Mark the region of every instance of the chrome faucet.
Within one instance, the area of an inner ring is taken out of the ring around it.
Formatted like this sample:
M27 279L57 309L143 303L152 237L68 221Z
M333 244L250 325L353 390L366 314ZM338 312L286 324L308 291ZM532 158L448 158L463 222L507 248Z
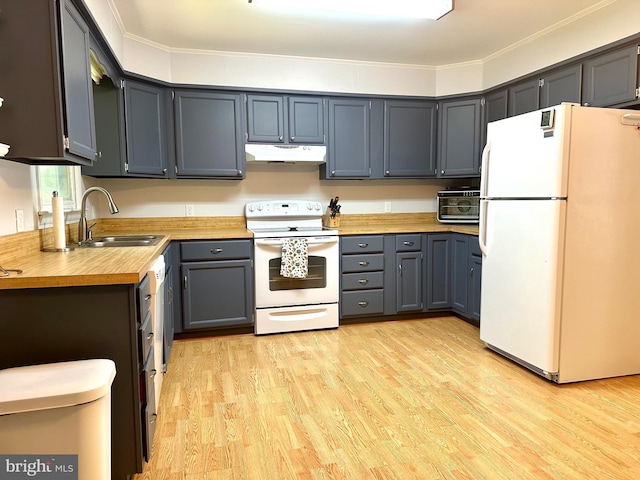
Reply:
M92 239L91 227L87 226L86 213L86 202L88 195L92 192L97 191L101 192L106 196L110 213L113 214L118 213L118 209L110 193L105 188L95 186L87 189L82 196L80 217L78 225L78 246Z

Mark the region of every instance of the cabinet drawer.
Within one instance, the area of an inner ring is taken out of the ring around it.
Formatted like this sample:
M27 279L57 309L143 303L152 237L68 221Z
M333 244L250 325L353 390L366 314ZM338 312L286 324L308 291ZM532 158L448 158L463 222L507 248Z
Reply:
M482 252L481 252L477 236L469 236L468 242L469 246L469 253L474 256L482 256Z
M356 236L344 237L341 239L342 251L343 254L354 253L383 252L383 236L379 235L368 236Z
M346 290L379 289L383 288L383 271L378 271L376 272L348 273L342 275L342 289Z
M141 356L140 360L143 364L148 357L153 345L152 318L151 312L148 310L139 329L139 338L140 352Z
M396 235L396 252L409 251L420 251L422 246L421 245L422 234L405 234L401 235Z
M381 254L359 255L350 255L342 256L342 273L351 272L370 271L383 270L384 266L384 254L380 253Z
M343 292L341 297L341 310L343 316L368 315L373 315L382 314L384 310L383 305L383 289L375 289L377 290L357 291Z
M186 242L181 242L181 259L184 261L202 261L250 258L252 253L252 242L248 240L225 240L223 241L208 241Z
M152 299L150 282L148 278L149 277L145 277L139 286L138 292L139 298L139 318L143 320L146 316L150 309Z

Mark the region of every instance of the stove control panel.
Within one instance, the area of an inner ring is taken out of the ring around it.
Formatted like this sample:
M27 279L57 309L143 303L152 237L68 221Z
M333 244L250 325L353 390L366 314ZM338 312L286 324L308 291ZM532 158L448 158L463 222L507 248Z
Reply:
M270 200L268 201L260 201L247 203L245 209L245 217L251 218L262 217L286 217L290 216L301 217L315 217L322 216L322 202L305 200Z

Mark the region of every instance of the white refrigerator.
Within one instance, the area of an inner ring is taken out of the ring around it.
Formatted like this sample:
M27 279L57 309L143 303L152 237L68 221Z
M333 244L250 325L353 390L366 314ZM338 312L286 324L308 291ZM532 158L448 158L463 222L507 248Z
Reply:
M490 123L482 163L479 241L483 255L481 297L480 337L490 349L557 383L572 382L640 373L640 151L640 111L583 107L573 104L563 104L541 110Z

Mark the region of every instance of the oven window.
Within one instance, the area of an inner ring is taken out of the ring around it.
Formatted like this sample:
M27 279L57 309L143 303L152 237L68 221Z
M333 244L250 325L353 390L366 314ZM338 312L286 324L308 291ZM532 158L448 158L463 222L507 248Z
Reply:
M284 277L280 275L281 261L280 257L269 260L269 290L273 291L301 289L325 288L327 283L326 278L326 257L310 256L308 258L308 274L306 278L302 279Z

